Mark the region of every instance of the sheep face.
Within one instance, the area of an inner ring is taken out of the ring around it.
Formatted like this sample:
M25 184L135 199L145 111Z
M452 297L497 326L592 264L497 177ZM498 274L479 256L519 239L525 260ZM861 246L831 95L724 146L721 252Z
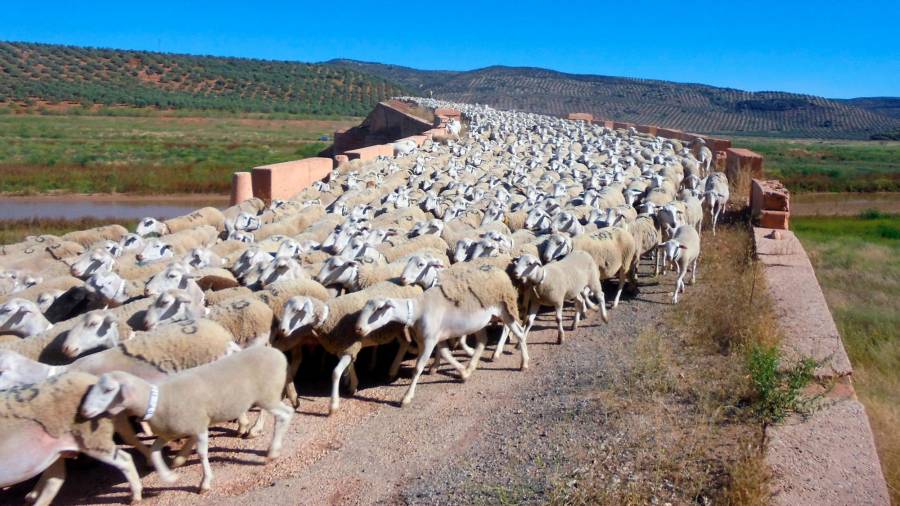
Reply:
M289 336L301 330L309 329L316 324L315 306L311 298L304 296L296 296L291 298L285 303L279 329L280 335L285 336Z
M135 233L129 233L122 237L119 242L122 252L138 251L143 248L144 244L143 238L139 235Z
M146 217L139 222L136 228L136 233L142 237L147 237L153 235L163 235L168 233L168 228L165 224L154 218L150 217Z
M359 262L340 257L330 257L323 265L320 271L316 274L315 279L324 286L331 286L338 285L345 288L353 285L358 280L358 274Z
M409 258L400 278L402 285L419 285L424 290L432 287L437 284L439 272L445 267L441 260L419 255L414 255Z
M364 337L377 330L396 320L398 309L398 302L394 300L381 298L368 301L362 309L359 314L356 325L356 331L359 335Z
M360 230L352 226L344 224L337 227L327 236L321 246L323 250L334 254L338 254L346 247L350 240L352 238L360 233Z
M525 254L515 259L513 266L513 276L524 284L535 284L540 282L542 277L542 265L540 260L532 255Z
M469 260L471 253L475 246L476 242L470 239L460 239L456 244L452 253L451 257L454 263L456 263Z
M215 267L219 267L222 265L223 261L212 253L208 248L193 248L183 259L186 264L192 268L196 269L200 269L211 266Z
M105 413L116 415L125 410L127 401L133 401L133 392L129 385L120 381L120 376L125 373L113 372L101 375L97 383L90 388L83 401L80 409L83 416L87 418L94 418Z
M175 253L173 248L171 245L155 239L148 242L142 250L136 256L137 261L142 264L147 264L174 257Z
M146 312L143 323L146 330L151 330L164 323L175 322L185 320L196 320L206 315L207 311L202 302L197 300L184 290L170 289L161 293Z
M294 259L287 257L276 257L262 272L259 279L260 284L264 287L267 285L280 281L287 280L304 279L308 277L302 267Z
M25 299L13 298L0 307L0 332L15 334L21 337L29 337L45 331L53 326L43 315L35 303Z
M98 348L110 348L117 345L120 340L117 324L117 319L112 313L90 313L85 315L68 333L62 345L63 354L71 358L75 358L85 352Z
M253 234L249 232L243 231L231 231L228 236L228 240L234 240L249 244L254 242L255 238Z
M541 243L540 252L542 261L546 263L563 258L571 252L573 248L572 241L568 236L561 234L552 234L545 241Z
M232 227L232 230L250 232L257 230L261 227L261 223L258 217L246 212L242 212L235 217Z
M427 221L419 223L410 230L407 237L412 238L424 235L439 235L443 232L444 226L444 222L438 219L432 219Z
M300 254L303 252L299 243L293 239L287 238L281 242L276 253L276 257L296 258Z
M232 268L232 272L237 276L240 277L250 272L259 265L270 262L272 258L270 254L256 247L251 247L242 253Z
M153 296L158 295L167 290L172 289L187 289L192 278L193 277L188 267L179 263L173 263L165 269L156 274L147 282L144 292L145 296Z
M117 242L109 240L106 240L101 243L101 247L110 253L114 257L119 257L123 252L121 245Z
M123 292L125 282L118 274L111 272L99 272L90 276L86 282L88 288L95 292L106 300L116 300Z
M527 215L524 227L535 232L543 232L549 230L551 222L551 219L548 211L539 207L534 207Z
M46 313L56 300L65 292L57 289L41 293L37 298L36 304L41 313Z
M109 252L102 248L94 248L78 257L71 265L70 271L73 276L83 279L99 272L111 272L115 265L115 259Z

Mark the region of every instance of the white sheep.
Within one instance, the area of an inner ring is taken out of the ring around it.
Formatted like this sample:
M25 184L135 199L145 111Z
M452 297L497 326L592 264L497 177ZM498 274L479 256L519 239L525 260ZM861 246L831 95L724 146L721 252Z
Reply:
M225 216L218 209L211 207L205 207L186 215L162 221L150 217L142 219L137 225L136 232L140 236L145 237L153 234L162 236L196 228L204 225L208 225L218 230L224 229Z
M332 390L330 413L334 413L340 406L339 389L339 382L345 370L349 367L351 393L355 392L358 382L353 364L362 348L386 344L395 341L400 333L399 329L392 327L385 328L377 332L358 333L357 320L360 312L369 300L378 297L414 297L423 291L417 286L401 286L388 282L382 282L363 290L325 301L306 296L291 297L285 305L279 329L280 342L276 341L275 346L284 349L290 349L294 343L301 345L309 334L314 335L319 344L328 352L340 358L332 374ZM401 346L407 341L400 339ZM401 352L405 354L405 347Z
M116 414L123 412L139 417L148 423L157 437L151 448L151 459L162 481L172 484L177 479L163 460L161 450L169 440L185 436L190 438L180 452L185 458L195 445L203 467L203 476L200 486L200 492L210 490L213 474L208 459L209 425L239 418L255 405L269 412L275 417L275 429L267 457L272 460L279 456L284 435L293 416L293 410L282 403L281 396L286 377L286 359L280 351L271 348L257 347L233 354L220 360L171 375L157 386L125 372L105 373L87 393L80 411L87 418L99 417L105 413Z
M151 330L164 323L205 318L220 324L231 333L234 341L243 348L265 344L269 341L273 319L273 311L267 304L252 296L230 298L207 308L195 301L191 295L182 290L170 289L160 294L147 309L143 319L143 329Z
M183 255L193 248L197 247L206 246L215 242L217 238L218 232L214 227L207 225L194 227L146 241L144 248L135 257L139 263L144 264Z
M85 247L104 241L118 241L128 234L127 229L120 225L116 224L111 224L90 229L70 232L60 237L63 241L70 241L80 244Z
M563 317L563 308L566 301L573 301L577 304L571 330L576 331L580 320L589 308L594 309L590 298L593 294L600 298L601 315L604 321L608 321L604 298L599 276L599 271L591 256L584 251L573 251L562 259L542 265L539 259L530 255L523 255L515 259L512 276L527 287L528 313L527 325L524 332L526 337L532 327L538 311L541 305L554 307L558 330L558 344L562 343L564 338Z
M716 235L716 226L719 216L724 210L730 197L730 192L727 177L724 173L718 172L714 172L708 176L704 190L703 206L710 219L712 226L713 235Z
M13 334L24 338L36 335L51 329L53 325L42 313L35 303L26 299L14 298L1 305L0 306L0 333L7 334Z
M617 307L623 290L626 278L632 275L631 280L632 284L636 285L636 280L633 276L636 271L634 264L637 260L636 249L634 239L630 232L620 228L613 227L599 230L596 234L579 236L573 239L573 246L575 250L582 250L591 255L598 267L601 279L606 279L618 276L619 283L617 292L612 305L613 308Z
M677 273L676 287L673 296L673 304L677 303L679 293L683 293L685 289L684 278L689 267L691 271L690 284L693 284L696 278L700 249L700 237L696 230L691 225L681 225L671 232L671 239L659 245L664 254L666 262L671 262Z
M9 487L43 473L35 489L25 499L39 505L49 505L65 481L66 474L64 459L74 452L79 452L116 468L123 473L130 487L133 503L142 499L142 486L132 458L128 452L120 451L113 438L115 430L113 418L105 416L90 420L79 417L82 400L98 380L94 375L71 372L50 378L43 382L30 384L0 392L0 463L0 488Z
M283 256L274 258L262 271L259 276L258 283L263 288L274 283L281 281L286 281L298 279L308 279L309 275L301 265L297 261L292 258Z
M145 285L143 281L131 280L124 279L114 272L105 272L101 271L93 274L86 280L86 286L96 294L102 303L110 307L117 307L137 299L145 296Z
M428 360L437 346L441 357L459 371L462 380L467 379L476 368L486 343L485 327L495 319L499 319L507 329L512 331L519 340L522 356L521 369L527 368L529 360L525 335L516 319L518 293L504 270L487 264L465 266L456 264L442 274L440 285L429 289L416 298L379 298L369 301L359 315L356 327L357 334L365 336L391 323L400 323L411 329L418 346L418 354L415 373L402 402L403 406L409 405L414 397L416 386ZM468 366L464 368L452 355L447 344L448 339L474 334L478 337L478 343ZM403 357L409 344L401 340L397 357ZM396 359L392 369L400 364Z

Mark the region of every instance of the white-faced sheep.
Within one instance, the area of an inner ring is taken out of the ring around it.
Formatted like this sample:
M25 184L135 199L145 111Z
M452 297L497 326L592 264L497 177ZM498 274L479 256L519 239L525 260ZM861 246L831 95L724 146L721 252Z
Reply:
M521 283L527 287L528 317L525 333L527 337L541 305L554 307L558 329L558 343L562 343L564 338L563 319L563 309L565 302L575 302L576 306L571 331L577 330L580 318L585 315L586 309L594 307L589 298L595 294L602 297L602 288L597 267L590 255L582 251L573 251L563 259L543 265L539 259L530 255L523 255L516 259L513 268L513 276ZM603 321L608 321L605 304L600 304Z
M698 261L700 252L700 236L692 226L684 224L678 227L672 232L671 239L658 246L663 251L666 262L671 262L677 273L676 287L673 296L673 304L677 303L679 293L684 292L685 288L684 278L689 267L692 273L690 282L692 285L696 278Z
M70 232L60 237L62 240L74 242L86 247L105 240L118 241L128 234L127 228L117 224L112 224L85 230Z
M627 277L634 272L633 268L636 257L635 242L631 233L623 229L614 227L599 230L596 234L579 236L573 239L573 246L575 250L582 250L591 255L598 267L601 279L618 277L619 285L612 307L617 307ZM636 281L632 277L632 282Z
M286 281L298 279L307 279L310 277L306 270L295 259L288 257L276 257L263 269L259 276L258 283L261 288L263 288L274 283L281 281Z
M13 298L0 306L0 333L5 334L13 334L23 338L33 336L49 330L53 325L42 313L38 307L34 302L25 299Z
M413 298L405 297L379 298L369 301L359 315L355 332L365 336L392 323L399 323L412 329L418 346L418 356L413 380L402 401L402 405L406 406L412 401L417 383L429 358L437 346L441 357L458 370L462 379L467 379L476 368L486 343L485 327L497 318L519 338L522 355L521 369L528 368L527 346L524 333L516 320L518 313L517 299L518 295L507 274L501 269L484 264L475 268L461 269L457 263L442 274L441 285L428 289L420 296ZM478 343L468 367L464 367L452 356L447 345L448 339L476 333ZM408 344L401 340L397 358L405 354ZM399 364L399 360L395 359L394 370Z
M142 488L139 477L130 454L119 450L113 438L115 430L113 418L105 416L90 420L79 417L82 401L98 379L90 374L72 372L50 378L44 382L31 384L0 392L0 459L4 464L0 469L0 487L6 487L25 481L43 472L36 489L25 498L39 505L49 505L65 480L65 457L74 452L82 453L116 468L123 473L130 487L133 503L142 499Z
M194 229L204 225L211 226L215 229L221 231L224 227L225 217L222 212L215 208L211 207L205 207L186 215L166 220L161 222L153 218L144 218L137 224L136 233L142 236L147 236L153 234L161 236L165 235L174 234L186 230Z
M143 322L143 329L150 330L165 323L204 318L211 320L221 325L232 334L234 342L243 348L269 343L273 318L273 311L266 304L255 297L237 297L223 301L216 305L204 308L202 304L196 304L192 297L182 290L170 289L159 295L147 309Z
M304 341L304 337L310 334L314 335L319 344L328 352L340 358L332 374L332 392L330 408L331 414L339 408L339 382L345 370L349 367L351 392L355 392L358 382L355 371L352 365L362 348L387 344L396 340L401 333L401 329L394 326L381 329L377 332L358 333L357 320L360 312L370 299L387 296L409 298L421 294L422 290L415 286L401 286L388 282L382 282L366 289L325 301L305 296L292 297L285 305L279 329L282 343L274 343L281 348L287 348L287 343ZM401 347L405 340L400 339Z
M135 257L138 262L143 264L183 255L193 248L206 246L215 242L218 234L216 228L206 225L198 227L187 229L147 241L143 249Z
M280 351L271 348L259 347L240 352L208 364L174 374L156 386L125 372L113 372L102 375L85 397L80 412L88 418L95 418L105 413L116 414L123 412L136 416L147 422L158 437L151 447L151 459L162 480L171 484L177 479L163 461L161 450L169 440L186 435L189 439L181 453L185 458L195 444L203 466L203 477L199 487L201 491L210 490L213 475L208 459L209 425L239 418L255 405L269 412L275 417L275 429L268 453L269 460L279 457L283 438L294 412L280 401L286 375L286 359Z

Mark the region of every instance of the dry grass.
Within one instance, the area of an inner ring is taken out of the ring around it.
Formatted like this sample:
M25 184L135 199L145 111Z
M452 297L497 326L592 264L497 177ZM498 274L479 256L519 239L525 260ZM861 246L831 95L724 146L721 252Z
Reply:
M759 281L760 274L753 259L749 232L742 224L721 227L717 238L706 234L697 285L690 287L678 306L673 307L666 318L677 323L645 330L633 343L631 363L606 398L615 435L603 454L571 485L574 480L560 484L551 502L561 504L636 504L687 503L761 505L769 500L767 482L769 475L762 456L764 425L753 409L756 394L747 369L747 348L756 345L777 343L778 337L771 328L769 306Z
M84 218L76 220L56 219L32 219L10 220L0 220L0 245L14 243L24 240L27 235L61 235L69 232L118 223L132 231L136 225L136 221L109 220L92 218Z

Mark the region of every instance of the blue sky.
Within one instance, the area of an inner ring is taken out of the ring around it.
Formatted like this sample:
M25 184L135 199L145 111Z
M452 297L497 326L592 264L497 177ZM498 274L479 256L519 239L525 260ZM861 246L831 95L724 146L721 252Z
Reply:
M843 98L862 96L900 96L900 49L896 40L900 24L900 1L804 2L759 0L754 2L679 1L505 2L417 1L394 5L380 2L188 2L118 2L16 0L4 3L0 12L0 39L120 48L305 61L319 61L340 57L434 69L471 69L495 64L546 67L562 71L694 82L752 90L780 90Z

